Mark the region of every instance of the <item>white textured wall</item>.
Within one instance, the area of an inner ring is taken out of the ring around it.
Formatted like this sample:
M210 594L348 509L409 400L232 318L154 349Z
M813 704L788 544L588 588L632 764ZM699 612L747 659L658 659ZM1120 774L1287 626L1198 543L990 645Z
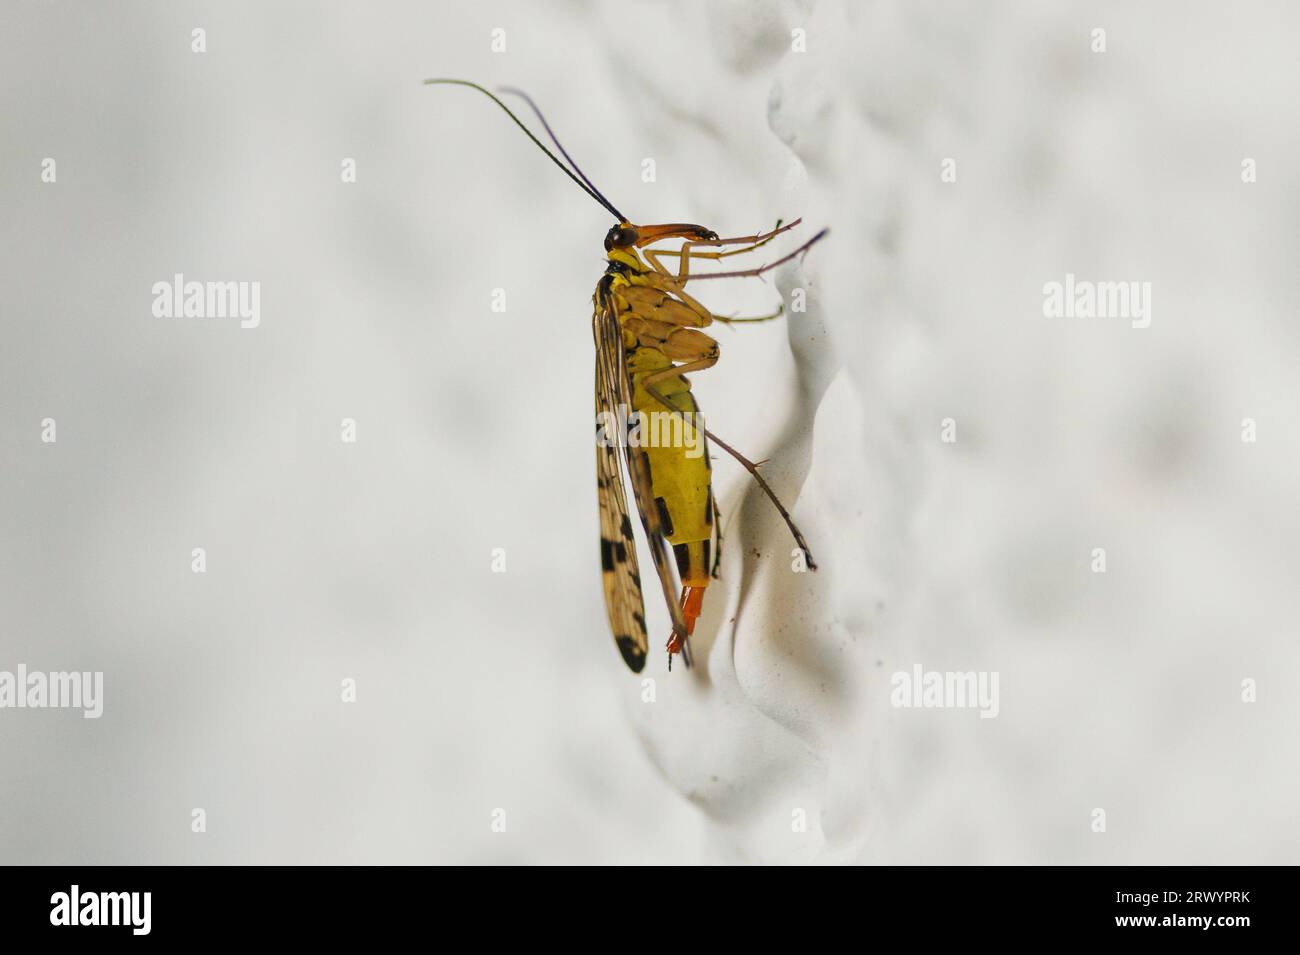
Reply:
M5 292L0 345L0 665L105 671L105 715L0 710L0 860L32 862L340 862L445 861L1296 862L1297 591L1296 236L1294 10L1283 4L805 3L627 4L8 4L0 31ZM795 509L823 569L792 575L783 527L731 463L715 464L729 534L723 584L709 593L695 672L666 674L656 644L650 705L606 635L598 579L590 423L590 300L609 218L551 167L490 103L468 90L419 86L433 74L528 88L587 173L637 221L696 220L735 235L796 215L833 236L772 283L718 283L701 293L720 313L755 312L798 285L809 290L809 312L779 324L719 331L724 360L695 383L713 429L758 459ZM179 270L194 278L262 281L261 328L154 319L149 286ZM889 675L912 666L1000 673L1001 715L891 709ZM1065 275L1153 283L1152 322L1043 318L1041 288ZM340 418L358 419L358 444L339 442ZM208 574L189 572L193 546L208 548ZM38 441L43 417L58 419L58 445ZM341 158L357 158L358 183L339 183ZM58 184L39 182L44 156L58 159ZM508 573L488 572L493 547L507 548ZM190 53L192 27L208 29L208 53ZM208 833L190 833L191 808L208 810ZM1239 702L1244 677L1259 680L1259 702ZM338 701L344 677L358 680L358 703ZM1107 548L1108 573L1090 572L1092 548ZM944 157L957 159L958 182L939 182ZM506 314L487 308L494 287L507 289ZM790 52L791 29L807 30L807 53ZM957 443L940 442L941 419L957 420ZM1246 156L1258 160L1259 182L1240 182ZM492 28L506 29L507 52L489 51ZM1258 442L1241 442L1242 418L1257 420ZM656 159L658 182L640 182L643 158ZM494 808L507 810L507 833L489 831ZM1095 807L1107 810L1106 834L1088 828Z

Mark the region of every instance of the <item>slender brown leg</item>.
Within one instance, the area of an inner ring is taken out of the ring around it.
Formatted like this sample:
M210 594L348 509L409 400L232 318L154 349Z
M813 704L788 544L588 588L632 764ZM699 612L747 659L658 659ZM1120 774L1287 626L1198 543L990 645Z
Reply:
M756 243L746 249L728 251L720 254L724 256L739 254L751 250L767 243L777 236L795 228L803 222L801 216L784 225L779 218L772 230L757 235L720 239L692 239L689 244L699 246L719 246L743 243Z
M647 249L643 250L646 257L657 270L665 274L670 274L659 260L659 256L670 256L679 258L679 268L677 278L681 285L689 278L689 263L692 258L717 260L722 258L751 252L765 245L781 234L798 226L802 220L797 219L782 228L780 220L769 233L727 239L701 240L687 240L679 250L659 250ZM697 251L698 246L718 246L738 243L749 243L744 248L721 252L709 252Z
M754 269L738 271L697 274L689 276L690 281L721 278L758 276L805 253L811 246L822 239L829 233L829 229L823 229L802 245L790 253L772 262Z

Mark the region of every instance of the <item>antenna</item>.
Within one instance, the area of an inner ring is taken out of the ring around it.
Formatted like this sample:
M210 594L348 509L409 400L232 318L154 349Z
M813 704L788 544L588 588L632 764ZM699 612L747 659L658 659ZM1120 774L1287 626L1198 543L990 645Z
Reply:
M523 99L533 111L554 144L576 173L597 197L623 221L628 221L612 207L591 181L582 171L560 142L539 108L529 95L523 91L512 87L501 87L498 91L504 94L517 96Z
M436 85L440 84L461 85L477 90L490 98L505 111L520 129L571 179L582 189L611 213L621 222L628 221L609 201L592 186L580 172L577 176L557 158L527 127L510 108L494 94L485 88L473 82L456 79L438 78L425 80L424 85ZM539 117L554 141L554 136L538 111ZM571 164L572 160L560 145L561 151ZM536 113L536 106L524 96Z

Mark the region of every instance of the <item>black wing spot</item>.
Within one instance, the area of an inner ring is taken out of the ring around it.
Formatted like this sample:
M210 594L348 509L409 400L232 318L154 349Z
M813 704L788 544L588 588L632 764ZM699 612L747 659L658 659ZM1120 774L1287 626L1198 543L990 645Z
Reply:
M633 672L639 672L643 669L645 661L645 652L637 646L631 638L625 635L616 635L615 639L624 661Z

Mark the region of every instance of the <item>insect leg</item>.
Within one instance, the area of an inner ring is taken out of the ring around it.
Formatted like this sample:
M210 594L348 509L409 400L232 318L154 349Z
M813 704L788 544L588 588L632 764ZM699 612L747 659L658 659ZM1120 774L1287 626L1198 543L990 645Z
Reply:
M716 315L712 316L715 321L725 324L761 322L775 319L781 317L784 311L784 306L782 303L775 312L767 315L754 317L727 317Z
M678 279L683 285L689 276L689 263L692 258L716 260L726 257L748 253L762 247L778 236L798 226L802 220L797 219L783 227L779 219L773 230L763 234L725 239L703 240L687 240L679 250L659 250L645 249L644 253L646 257L657 270L666 274L670 274L659 260L659 256L679 257ZM745 247L724 252L696 251L700 247L708 247L734 244L748 243Z
M721 255L734 255L751 250L767 243L777 236L795 228L803 222L801 216L783 226L782 220L778 219L773 229L768 232L755 235L729 238L709 239L691 239L688 244L696 246L720 246L747 243L755 243L746 249L729 251Z
M687 327L706 327L714 321L725 324L763 322L781 317L784 312L784 303L780 304L776 311L767 315L751 317L727 317L714 314L704 305L682 290L677 279L667 272L648 272L637 277L637 285L654 289L671 297L689 310L697 320L693 322L686 320L682 310L663 310L649 311L633 309L640 316Z
M673 277L668 272L648 272L637 276L637 284L659 291L677 300L698 318L692 327L707 327L715 318L712 312L702 304L683 291ZM678 325L689 326L680 310L669 309L667 313L660 315L645 314L645 317L652 317Z
M803 552L807 566L810 571L815 571L817 566L805 539L785 507L759 472L758 466L749 460L709 430L705 428L705 433L709 440L721 447L734 458L748 471L771 501L786 524L800 550Z
M688 276L689 280L695 280L712 279L728 277L748 277L761 275L768 271L805 253L810 247L823 238L829 233L829 229L823 229L802 245L790 253L774 261L754 269L740 271L697 274Z
M665 239L679 237L687 239L684 246L721 246L747 244L746 248L712 255L708 257L722 257L744 253L767 243L777 236L793 229L802 223L802 219L798 218L783 226L780 219L771 231L754 235L726 238L712 238L679 234L655 234L661 227L641 227L643 233L650 232L649 236L638 243L638 247L655 254L676 256L681 254L679 250L648 250L643 247Z

